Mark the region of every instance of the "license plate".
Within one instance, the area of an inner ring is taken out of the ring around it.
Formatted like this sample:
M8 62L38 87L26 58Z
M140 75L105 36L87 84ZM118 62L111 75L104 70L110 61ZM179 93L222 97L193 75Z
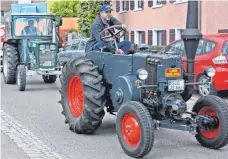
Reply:
M165 76L168 77L180 77L181 75L181 68L167 68L165 71Z
M169 80L168 83L168 91L180 91L184 90L184 80Z
M45 61L43 65L44 66L52 66L52 62L50 61Z

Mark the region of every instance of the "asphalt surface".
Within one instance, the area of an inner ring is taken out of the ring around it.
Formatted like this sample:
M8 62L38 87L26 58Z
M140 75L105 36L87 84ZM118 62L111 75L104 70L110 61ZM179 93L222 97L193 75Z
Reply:
M42 80L40 76L34 76L29 78L25 92L18 92L16 85L6 85L1 76L1 102L2 110L28 129L46 144L56 152L72 159L127 159L129 158L122 150L115 133L115 117L106 113L104 120L102 125L96 133L92 135L79 135L69 130L68 126L64 122L64 118L61 114L62 110L60 104L56 103L59 101L60 97L58 90L60 86L59 80L54 84L45 84ZM156 131L155 143L153 148L149 155L144 158L147 159L214 159L228 158L228 146L225 147L219 150L212 150L200 146L193 135L187 132L163 129L161 129ZM3 140L2 144L12 144L11 141L7 141L7 136L3 135ZM188 102L189 110L196 99L194 98ZM2 150L5 153L10 153L10 151ZM228 102L228 97L226 97L226 101Z
M1 134L1 145L2 149L1 152L2 150L1 157L3 159L29 159L29 158L22 150L17 147L17 146L6 134L2 133Z

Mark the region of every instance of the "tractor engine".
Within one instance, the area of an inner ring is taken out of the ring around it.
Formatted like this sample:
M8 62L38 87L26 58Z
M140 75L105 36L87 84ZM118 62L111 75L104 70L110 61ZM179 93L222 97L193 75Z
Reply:
M172 118L176 120L181 119L182 115L186 112L186 105L181 95L185 88L185 82L183 78L184 75L182 62L180 56L173 55L151 54L146 59L146 63L144 67L144 74L147 74L147 78L143 82L141 87L142 89L142 101L148 108L151 112L155 114L160 114L155 118L163 119L168 118ZM139 79L143 72L143 69L136 72ZM141 71L141 75L140 72Z

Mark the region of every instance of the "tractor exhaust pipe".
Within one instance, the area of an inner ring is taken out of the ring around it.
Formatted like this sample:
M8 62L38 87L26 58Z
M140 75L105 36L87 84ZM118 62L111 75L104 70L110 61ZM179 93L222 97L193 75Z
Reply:
M199 41L202 37L202 35L198 29L198 1L196 0L194 1L188 1L188 7L187 16L186 29L181 36L184 43L186 53L187 57L187 68L185 76L187 78L187 82L189 83L193 83L194 81L194 67L196 51L199 43ZM186 86L189 87L189 90L192 94L194 90L193 87L193 86Z

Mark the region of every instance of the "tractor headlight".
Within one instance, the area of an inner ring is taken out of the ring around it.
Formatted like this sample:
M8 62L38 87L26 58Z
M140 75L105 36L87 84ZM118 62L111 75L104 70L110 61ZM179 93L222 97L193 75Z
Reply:
M56 46L54 45L50 45L50 50L55 50L56 48Z
M141 80L144 80L148 78L148 73L145 69L141 68L143 69L139 69L137 72L137 78Z
M216 72L215 68L211 67L207 67L205 70L205 75L209 77L211 77L215 76Z
M45 50L45 45L40 45L40 50Z

